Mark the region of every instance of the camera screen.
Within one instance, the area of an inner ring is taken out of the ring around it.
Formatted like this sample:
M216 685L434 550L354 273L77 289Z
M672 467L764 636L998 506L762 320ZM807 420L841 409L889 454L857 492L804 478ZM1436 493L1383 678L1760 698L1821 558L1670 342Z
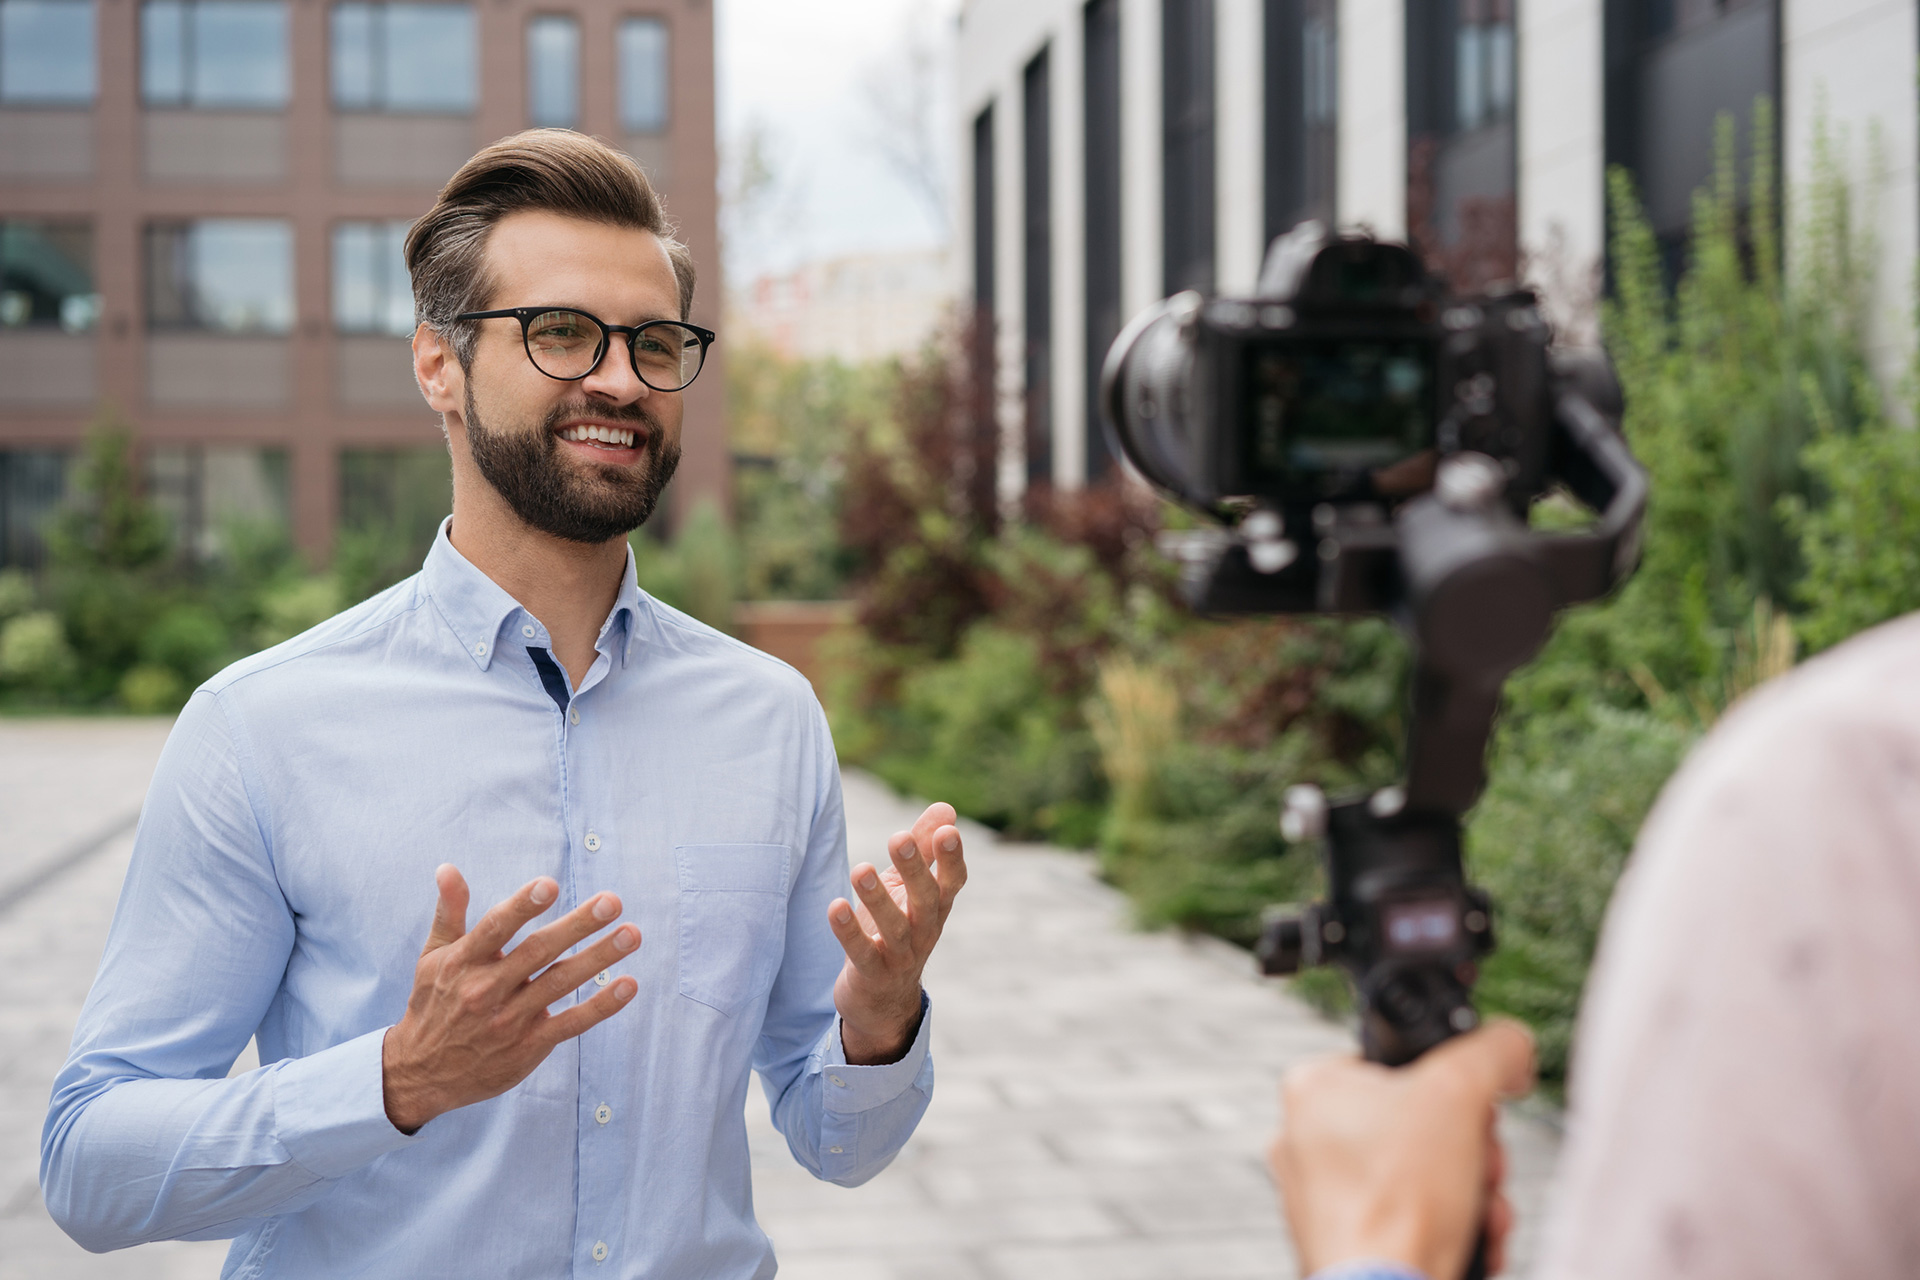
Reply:
M1422 951L1447 949L1455 943L1459 935L1458 907L1451 898L1390 904L1383 908L1383 924L1387 946L1393 951Z
M1251 489L1332 493L1373 472L1404 460L1432 446L1434 359L1432 346L1420 340L1330 339L1306 338L1253 346L1247 352L1247 390L1252 422L1247 459Z

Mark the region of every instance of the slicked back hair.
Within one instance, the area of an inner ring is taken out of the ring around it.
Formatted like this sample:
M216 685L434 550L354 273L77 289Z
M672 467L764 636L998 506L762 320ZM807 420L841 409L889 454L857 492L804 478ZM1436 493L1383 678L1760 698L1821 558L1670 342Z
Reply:
M666 248L675 274L681 319L689 318L695 283L694 263L686 246L677 240L660 199L640 166L631 158L586 135L563 129L533 129L499 140L476 153L445 185L432 208L412 226L405 243L405 257L411 276L416 318L448 340L463 368L470 368L478 331L475 323L453 320L465 312L488 309L495 286L486 268L485 249L492 227L510 213L541 211L654 233Z

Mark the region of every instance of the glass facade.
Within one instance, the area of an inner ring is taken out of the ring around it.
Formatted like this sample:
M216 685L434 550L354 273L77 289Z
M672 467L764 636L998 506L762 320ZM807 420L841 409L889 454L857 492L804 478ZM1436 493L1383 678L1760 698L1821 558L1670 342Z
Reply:
M150 327L158 329L193 329L231 333L288 334L294 320L293 243L291 224L277 219L209 219L190 222L150 224L146 236L147 315Z
M374 3L354 0L334 5L330 17L330 73L332 100L338 109L440 113L471 113L477 102L477 21L471 5L443 3Z
M1122 325L1121 158L1121 38L1119 0L1090 0L1083 12L1085 159L1085 286L1087 423L1084 459L1085 477L1090 484L1109 474L1112 464L1096 401L1103 358Z
M667 127L669 111L669 42L667 24L659 18L634 18L622 19L617 30L618 106L622 128L629 132L650 133L663 131Z
M1430 267L1446 276L1456 288L1470 292L1518 275L1517 245L1514 0L1406 0L1406 81L1408 122L1407 217L1410 238Z
M175 547L189 557L204 560L220 557L234 543L283 538L288 525L289 476L286 450L275 448L185 445L153 447L146 455L146 495L171 527Z
M291 83L287 4L280 0L145 0L141 7L141 80L143 100L150 106L276 109L288 104Z
M1048 481L1052 474L1051 389L1052 336L1051 313L1052 238L1051 223L1050 69L1048 51L1043 49L1026 67L1023 76L1023 280L1024 286L1026 475L1029 485Z
M1163 250L1163 285L1167 294L1189 289L1211 292L1215 281L1215 24L1212 0L1163 0L1162 16Z
M89 105L97 94L95 0L0 0L0 103L27 105Z
M414 327L414 309L403 245L411 223L400 221L379 222L348 222L335 225L332 240L333 317L336 330L345 333L410 335Z
M1264 230L1268 242L1304 220L1315 219L1331 226L1335 221L1338 102L1338 33L1336 0L1265 0L1264 135Z
M571 128L577 125L579 117L580 28L577 20L568 16L549 14L532 18L527 27L528 99L530 120L533 126Z
M78 222L0 219L0 328L57 327L73 333L92 331L100 314L100 300L94 284L92 229L88 223Z
M65 499L68 456L64 451L40 449L0 449L0 567L37 568L44 563L46 551L45 526Z

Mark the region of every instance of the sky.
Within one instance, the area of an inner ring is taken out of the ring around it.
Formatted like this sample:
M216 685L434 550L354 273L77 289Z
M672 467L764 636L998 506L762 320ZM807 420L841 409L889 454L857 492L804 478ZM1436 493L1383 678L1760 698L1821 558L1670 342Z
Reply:
M726 265L735 287L764 272L784 270L805 261L869 250L941 245L947 232L908 181L896 175L873 136L877 126L868 84L876 78L901 86L913 31L921 31L921 41L949 42L958 0L716 0L719 128L724 192L748 137L758 130L774 176L768 192L744 217L727 217Z

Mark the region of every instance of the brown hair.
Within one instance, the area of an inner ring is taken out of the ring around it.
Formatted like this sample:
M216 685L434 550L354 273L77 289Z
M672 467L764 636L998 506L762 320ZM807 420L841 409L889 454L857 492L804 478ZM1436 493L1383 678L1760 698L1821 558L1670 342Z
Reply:
M676 238L661 201L640 166L628 156L588 136L564 129L533 129L500 140L479 151L448 181L431 209L412 226L405 243L405 258L410 272L417 320L447 338L463 366L469 366L477 332L474 322L456 322L455 315L487 308L495 285L486 270L484 250L493 225L511 213L536 210L648 231L659 237L667 249L676 278L681 319L689 318L696 276L691 253Z

